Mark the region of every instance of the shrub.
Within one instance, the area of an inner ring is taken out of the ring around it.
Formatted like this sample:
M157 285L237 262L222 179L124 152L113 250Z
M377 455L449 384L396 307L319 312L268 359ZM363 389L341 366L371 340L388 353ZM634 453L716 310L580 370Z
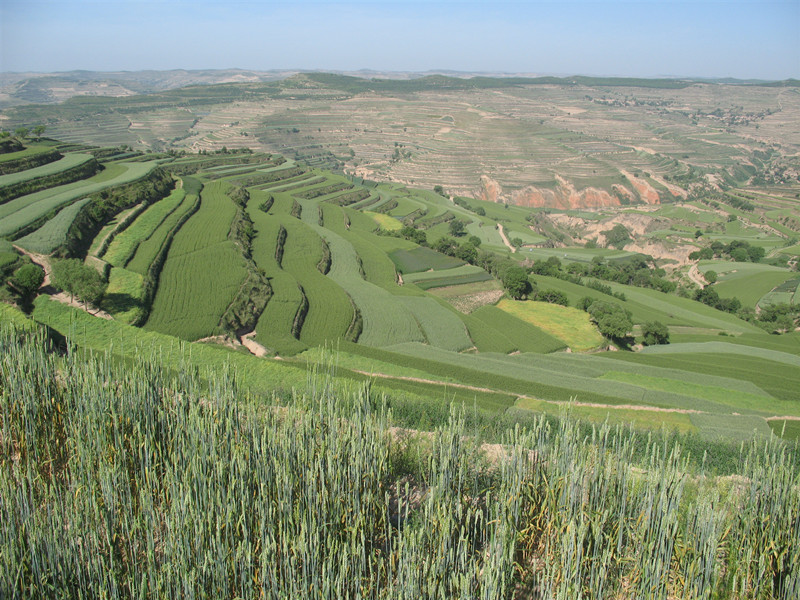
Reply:
M669 331L666 325L658 321L653 321L651 322L647 322L642 325L642 331L645 345L649 345L669 344Z

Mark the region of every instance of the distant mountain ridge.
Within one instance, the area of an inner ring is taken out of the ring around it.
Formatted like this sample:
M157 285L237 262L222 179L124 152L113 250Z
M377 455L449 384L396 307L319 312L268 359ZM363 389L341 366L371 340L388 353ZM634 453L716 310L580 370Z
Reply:
M544 76L531 73L475 72L460 72L448 70L431 70L426 72L361 70L357 71L331 71L308 69L279 69L263 71L232 68L227 69L189 70L185 69L99 72L82 70L48 73L0 73L0 108L32 103L39 104L59 103L76 96L97 96L120 97L171 90L189 86L231 83L255 83L281 80L302 73L308 74L319 81L335 87L367 87L381 84L390 86L399 82L420 79L426 83L446 87L490 87L520 84L545 84L679 88L698 83L714 83L728 85L783 86L790 87L800 86L800 80L790 79L781 81L669 77L652 78L575 76Z

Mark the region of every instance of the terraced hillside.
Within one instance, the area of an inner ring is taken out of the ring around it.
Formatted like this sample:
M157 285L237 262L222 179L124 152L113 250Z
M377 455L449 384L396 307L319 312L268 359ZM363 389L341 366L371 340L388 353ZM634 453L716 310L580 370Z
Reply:
M173 339L232 347L237 364L255 383L276 357L302 371L324 360L323 347L335 352L339 377L372 380L377 387L435 403L457 400L493 414L514 411L562 412L568 404L577 415L657 428L663 425L709 438L772 435L778 424L800 417L800 338L796 331L770 336L759 317L770 314L769 294L793 295L795 278L773 241L785 237L762 229L746 210L734 221L725 210L700 203L658 208L659 225L681 236L680 223L687 223L686 240L697 252L717 241L720 256L692 263L699 278L716 268L717 284L692 289L679 265L635 251L596 247L545 248L555 234L580 236L578 223L599 223L598 234L614 226L603 213L570 212L558 215L333 173L283 156L240 151L181 156L160 155L104 159L102 172L62 186L46 187L56 167L72 168L62 159L20 170L8 186L24 180L44 188L0 205L30 207L26 236L8 224L5 277L11 277L23 260L9 242L40 254L77 257L101 269L109 285L101 305L113 320L99 319L41 297L35 302L34 317L67 334L81 328L79 343L99 350L111 341L118 355L135 354L137 346ZM722 298L737 294L753 314L749 322L730 308L709 305L711 288ZM653 321L664 325L671 344L640 345ZM738 262L728 254L743 248L764 248L750 253L765 262ZM613 308L626 329L615 335L601 316ZM639 243L661 230L646 229L632 233ZM513 273L521 273L526 289L513 286ZM707 227L697 237L691 229L706 218ZM610 218L636 217L634 208Z
M48 132L60 139L102 145L126 144L137 148L207 150L259 147L319 167L336 168L372 179L428 188L441 184L452 193L532 207L543 206L562 209L660 203L686 199L701 189L750 183L798 186L797 152L800 147L800 99L792 82L760 85L683 80L652 80L584 78L459 78L432 76L408 80L366 79L311 72L272 82L193 87L122 98L72 98L60 106L28 105L3 110L6 128L48 122Z

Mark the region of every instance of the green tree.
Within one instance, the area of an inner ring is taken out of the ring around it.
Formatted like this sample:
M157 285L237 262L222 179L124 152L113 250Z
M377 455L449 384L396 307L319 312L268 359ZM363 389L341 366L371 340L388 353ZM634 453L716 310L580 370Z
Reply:
M86 304L98 305L105 293L107 284L96 270L76 259L54 260L52 272L52 281L54 286L69 294L71 298L77 298Z
M651 322L647 322L642 325L642 332L644 340L644 344L648 346L654 345L665 344L669 344L669 331L667 326L658 321L653 321Z
M46 129L46 125L39 125L35 126L32 131L35 136L36 136L38 140L44 133Z
M432 247L436 251L449 256L454 256L457 245L456 241L452 238L444 236L437 240Z
M706 281L710 284L714 284L717 280L718 276L716 271L712 270L709 270L704 273L704 277Z
M600 301L595 301L589 306L588 311L592 320L597 326L601 334L608 338L618 340L623 340L628 337L633 326L629 313L619 305L615 303Z
M444 189L441 185L435 185L433 189L434 192L439 195L446 197L447 195Z
M602 316L597 322L598 329L602 335L608 338L615 339L622 339L628 336L632 328L632 324L631 320L621 313L613 313Z
M763 247L750 245L747 249L748 256L751 262L758 263L765 255L765 250Z
M568 298L563 292L551 289L547 289L536 292L536 300L539 301L565 306L569 306Z
M615 247L621 250L631 238L628 229L622 224L618 223L610 230L600 232L606 237L606 245Z
M474 265L477 261L477 249L471 243L465 242L456 249L455 253L455 257L459 259Z
M459 237L465 235L466 233L465 223L458 219L452 219L449 224L449 231L451 235L455 237Z
M731 251L731 258L736 262L748 262L749 258L748 250L743 247L737 247Z
M467 239L469 243L476 248L480 247L482 240L478 236L472 235Z
M24 299L28 300L33 297L38 289L43 283L45 276L44 270L36 264L28 263L18 268L15 272L10 281L13 286L20 294Z
M526 271L521 267L515 265L507 268L504 272L502 278L503 286L512 298L517 300L524 299L531 290L531 286Z
M21 139L26 139L29 133L29 129L21 126L15 129L15 136Z

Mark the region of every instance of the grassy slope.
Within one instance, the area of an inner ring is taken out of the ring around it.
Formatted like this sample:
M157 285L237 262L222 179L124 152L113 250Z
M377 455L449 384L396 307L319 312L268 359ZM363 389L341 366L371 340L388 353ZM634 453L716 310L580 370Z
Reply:
M183 189L176 189L167 197L155 203L149 207L136 218L132 224L114 238L103 257L110 264L121 267L126 265L130 260L140 244L149 238L168 216L173 213L185 198L187 192Z
M522 320L538 327L552 336L562 341L573 350L582 351L592 349L602 344L603 338L589 320L588 314L573 308L541 302L519 301L504 299L496 305L502 310Z
M160 276L159 284L145 328L191 340L217 334L219 320L241 285L246 275L243 259L228 235L236 209L233 203L225 194L226 184L214 182L207 185L201 195L201 208L192 216L175 236Z
M0 236L9 235L53 211L80 198L113 186L132 182L144 176L159 164L157 160L144 162L134 162L115 165L88 179L60 186L20 197L0 205Z

